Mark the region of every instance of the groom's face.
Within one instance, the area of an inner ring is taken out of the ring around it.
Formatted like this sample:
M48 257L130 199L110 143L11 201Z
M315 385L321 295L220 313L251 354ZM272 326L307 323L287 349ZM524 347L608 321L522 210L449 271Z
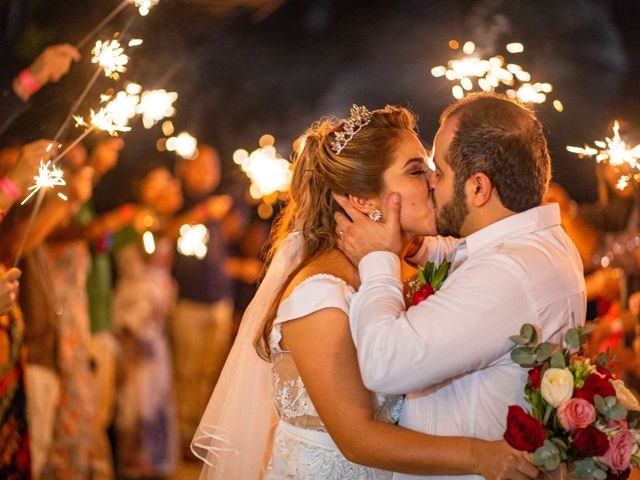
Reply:
M458 127L458 119L454 116L446 121L439 129L434 140L433 162L435 167L435 172L430 179L430 185L433 190L433 198L436 209L437 229L439 234L444 236L461 237L461 230L469 212L464 191L456 192L455 183L455 174L448 162L449 149Z

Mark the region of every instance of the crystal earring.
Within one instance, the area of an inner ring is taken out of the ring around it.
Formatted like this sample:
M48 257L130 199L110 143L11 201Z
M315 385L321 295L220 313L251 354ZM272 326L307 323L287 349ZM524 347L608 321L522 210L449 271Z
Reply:
M376 207L376 208L371 209L368 213L368 217L375 222L381 222L382 218L382 213L380 209Z

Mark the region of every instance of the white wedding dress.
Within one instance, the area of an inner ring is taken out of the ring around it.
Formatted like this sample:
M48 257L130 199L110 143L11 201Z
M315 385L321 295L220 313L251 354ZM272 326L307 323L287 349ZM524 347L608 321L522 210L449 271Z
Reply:
M279 306L271 335L271 366L273 400L279 419L275 432L269 464L265 473L265 480L282 480L286 479L305 480L357 480L361 479L390 480L393 473L354 464L345 459L327 432L307 392L290 353L281 348L281 327L283 323L305 316L325 308L337 308L348 314L348 303L355 290L339 278L326 274L320 274L309 277L299 284ZM377 420L388 423L397 423L402 407L403 396L372 394Z

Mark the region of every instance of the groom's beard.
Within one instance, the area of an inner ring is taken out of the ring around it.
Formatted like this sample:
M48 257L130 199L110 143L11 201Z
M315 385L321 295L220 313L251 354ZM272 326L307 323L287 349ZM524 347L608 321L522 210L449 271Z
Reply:
M469 212L466 202L466 196L465 191L455 191L454 198L438 209L436 204L436 222L438 235L459 238L461 237L461 228Z

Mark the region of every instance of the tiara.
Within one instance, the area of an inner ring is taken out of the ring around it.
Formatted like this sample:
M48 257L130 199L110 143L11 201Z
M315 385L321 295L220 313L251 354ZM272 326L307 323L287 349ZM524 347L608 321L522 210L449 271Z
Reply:
M360 130L365 126L370 123L372 116L371 112L364 106L358 106L354 104L350 110L350 119L345 120L341 131L334 132L335 140L329 143L331 149L337 154L339 154Z

